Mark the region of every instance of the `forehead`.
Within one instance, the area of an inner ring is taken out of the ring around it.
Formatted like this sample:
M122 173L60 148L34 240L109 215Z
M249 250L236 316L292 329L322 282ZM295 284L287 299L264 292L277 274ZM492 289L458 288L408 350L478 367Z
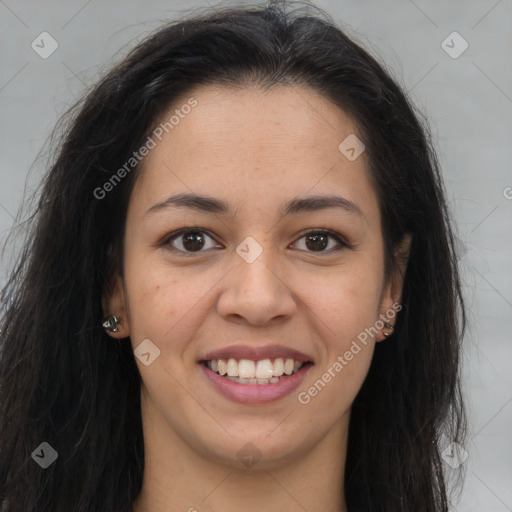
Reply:
M251 202L269 207L272 202L281 207L286 195L292 197L339 192L350 201L364 203L377 202L368 176L365 153L351 162L339 149L339 145L349 136L361 138L354 121L338 107L315 91L303 87L281 86L266 90L254 86L245 88L201 86L180 98L163 114L156 125L161 139L153 137L156 144L142 162L142 172L136 184L136 196L144 203L161 201L172 193L193 193L222 199L239 209ZM194 103L194 108L183 107Z
M183 110L192 96L198 104L187 114L173 118L177 124L169 131L172 136L166 137L169 146L185 146L195 154L215 154L220 157L229 147L229 155L236 155L240 158L264 160L270 156L275 157L276 149L285 150L288 161L295 154L297 160L306 148L313 158L319 153L332 152L345 137L358 131L352 119L333 103L312 89L296 86L278 86L268 89L252 86L243 88L210 86L201 86L175 102L161 118L162 124ZM195 139L187 139L192 132Z

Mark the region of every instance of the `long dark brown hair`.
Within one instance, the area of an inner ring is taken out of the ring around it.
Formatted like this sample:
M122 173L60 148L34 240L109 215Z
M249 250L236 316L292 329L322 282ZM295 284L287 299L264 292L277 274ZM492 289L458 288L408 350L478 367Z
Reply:
M453 233L438 163L427 125L398 84L377 60L342 31L326 13L308 4L274 2L267 6L215 8L166 25L142 41L66 114L66 130L43 182L25 240L2 294L0 349L0 501L7 512L128 512L141 489L144 461L140 400L141 382L130 343L109 338L101 327L101 297L114 276L122 275L124 226L127 206L138 170L137 166L100 199L96 191L121 168L144 142L170 104L199 84L272 87L291 83L312 88L352 116L364 138L371 177L380 202L387 268L395 264L394 250L406 233L412 234L412 246L404 283L401 311L392 338L377 345L369 374L352 406L344 487L349 510L396 512L447 512L450 495L441 457L442 439L464 443L466 423L460 388L460 352L465 320ZM58 460L44 471L30 456L42 442L47 442L58 451Z

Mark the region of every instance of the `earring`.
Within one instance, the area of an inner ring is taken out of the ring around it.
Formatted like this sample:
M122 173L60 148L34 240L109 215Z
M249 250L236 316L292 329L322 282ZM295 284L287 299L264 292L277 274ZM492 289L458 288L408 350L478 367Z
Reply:
M120 322L120 320L117 316L113 315L108 315L110 316L107 316L103 319L102 326L106 332L117 332L118 330L118 326Z
M386 329L390 329L393 330L394 328L394 326L388 323L385 323L384 325ZM391 332L383 332L383 334L386 338L390 336L393 333Z

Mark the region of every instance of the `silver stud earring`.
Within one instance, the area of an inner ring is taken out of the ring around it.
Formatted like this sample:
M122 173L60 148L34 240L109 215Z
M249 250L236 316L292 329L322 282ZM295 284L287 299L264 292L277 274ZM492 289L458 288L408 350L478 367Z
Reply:
M117 332L120 321L120 320L117 316L113 315L109 315L104 318L102 324L103 327L106 332Z
M388 323L385 323L384 326L386 329L390 329L393 330L394 328L394 326ZM390 336L393 333L391 332L383 332L383 334L386 338Z

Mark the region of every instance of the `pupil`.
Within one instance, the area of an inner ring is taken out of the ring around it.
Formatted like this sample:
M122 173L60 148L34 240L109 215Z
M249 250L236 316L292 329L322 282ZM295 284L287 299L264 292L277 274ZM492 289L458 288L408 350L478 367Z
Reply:
M202 236L199 232L192 232L184 235L184 241L183 246L188 250L194 250L201 249L204 243L204 240Z
M307 237L306 244L308 248L319 249L317 248L323 249L328 245L327 241L328 237L322 234L314 234L316 235L311 235ZM312 241L313 241L313 246L308 243Z

